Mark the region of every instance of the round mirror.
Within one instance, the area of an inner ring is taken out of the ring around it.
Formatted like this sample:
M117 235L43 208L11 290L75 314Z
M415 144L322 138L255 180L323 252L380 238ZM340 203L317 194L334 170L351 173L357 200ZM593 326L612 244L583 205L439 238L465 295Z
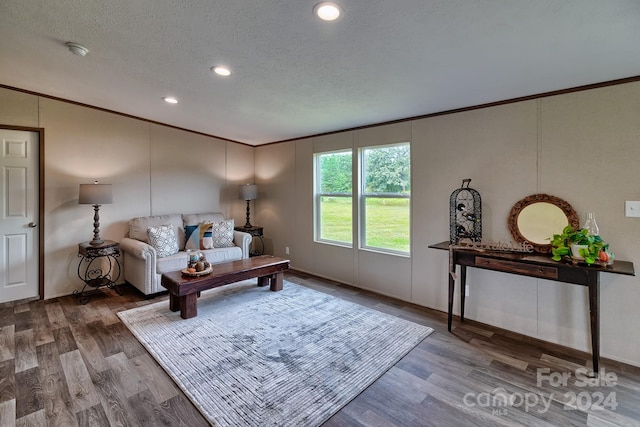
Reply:
M574 209L565 201L554 196L543 194L535 194L518 201L511 210L508 221L509 230L514 238L518 243L529 242L537 252L547 253L551 252L550 239L554 234L560 234L563 228L570 224L575 228L579 228L579 219Z

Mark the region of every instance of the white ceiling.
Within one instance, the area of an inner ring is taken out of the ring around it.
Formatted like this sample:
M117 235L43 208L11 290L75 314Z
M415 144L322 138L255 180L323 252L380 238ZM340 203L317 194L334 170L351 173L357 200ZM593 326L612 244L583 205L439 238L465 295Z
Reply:
M321 0L1 0L0 5L0 84L66 99L253 145L351 128L589 84L640 75L640 0L338 0L346 12L343 19L333 23L321 22L312 15L313 6ZM75 56L64 47L67 40L81 43L91 50L86 57ZM235 74L225 79L211 74L210 67L217 64L229 65ZM177 97L181 103L169 106L160 99L168 94Z

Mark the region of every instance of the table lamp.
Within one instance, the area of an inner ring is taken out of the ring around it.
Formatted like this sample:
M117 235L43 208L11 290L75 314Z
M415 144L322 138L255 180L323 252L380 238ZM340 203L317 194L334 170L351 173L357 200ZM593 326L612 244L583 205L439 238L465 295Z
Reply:
M99 209L102 204L112 204L112 184L98 184L98 180L93 183L95 184L80 184L79 191L79 204L91 204L94 208L94 236L90 243L93 246L98 246L104 243L100 236Z
M246 200L247 205L246 210L246 223L243 228L251 228L252 226L250 222L250 201L257 199L257 186L254 184L246 184L240 186L240 200Z

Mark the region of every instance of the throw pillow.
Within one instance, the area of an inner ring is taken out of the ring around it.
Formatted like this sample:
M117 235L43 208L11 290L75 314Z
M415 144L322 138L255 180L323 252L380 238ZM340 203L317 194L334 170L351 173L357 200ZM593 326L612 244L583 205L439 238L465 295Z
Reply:
M205 223L197 225L189 225L185 226L186 244L184 249L190 249L194 250L207 249L212 248L211 233L210 229L212 224L210 223L208 224Z
M234 221L235 220L231 219L220 222L214 223L211 228L212 242L214 248L230 247L234 246L233 239L234 225Z
M199 239L200 249L209 249L213 248L212 235L211 227L213 226L213 223L202 222L199 226Z
M147 232L150 245L155 248L158 257L166 257L178 253L179 251L177 237L173 224L163 225L155 227L148 227Z

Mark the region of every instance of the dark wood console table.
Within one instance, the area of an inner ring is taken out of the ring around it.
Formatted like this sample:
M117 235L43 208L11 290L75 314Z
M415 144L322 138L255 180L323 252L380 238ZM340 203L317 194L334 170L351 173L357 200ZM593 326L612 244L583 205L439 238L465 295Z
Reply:
M593 372L597 375L599 370L599 304L600 300L599 291L599 276L601 272L635 276L634 267L632 262L616 260L612 265L606 267L598 266L575 265L570 263L553 261L549 255L530 253L519 253L485 250L470 249L455 247L450 252L451 270L449 276L448 303L448 330L451 331L455 280L455 266L460 264L461 292L461 304L460 319L464 321L465 292L466 280L466 267L473 267L569 283L588 287L593 368ZM449 251L449 241L428 246L429 248L440 249Z

